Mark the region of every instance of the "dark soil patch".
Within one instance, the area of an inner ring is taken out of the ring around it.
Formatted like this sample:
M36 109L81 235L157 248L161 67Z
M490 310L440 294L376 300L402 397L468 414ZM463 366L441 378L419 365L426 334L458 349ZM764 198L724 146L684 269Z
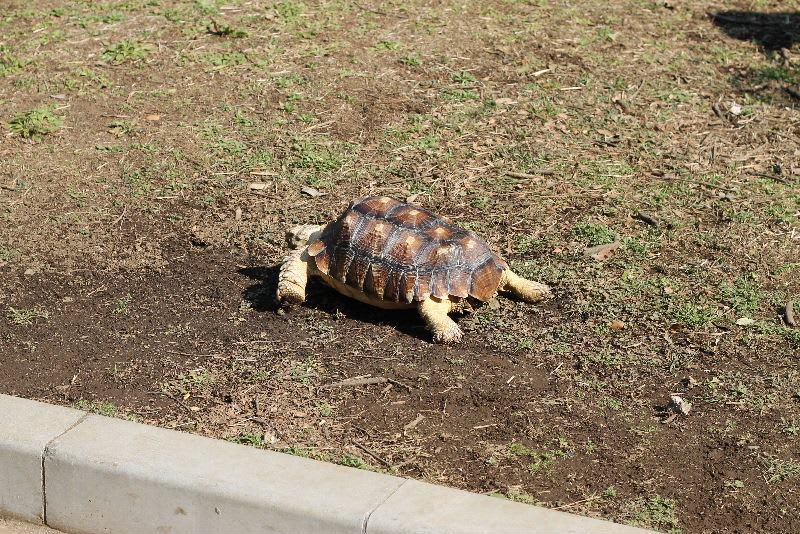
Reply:
M705 2L448 2L371 4L295 2L51 2L6 2L0 27L0 391L225 439L667 531L708 532L799 532L800 330L786 324L780 310L800 298L800 119L795 89L800 82L794 8L777 2L754 14L751 4L733 2L709 14ZM378 193L409 198L483 235L521 274L553 285L556 298L533 306L504 297L458 320L467 335L460 346L434 346L417 313L376 310L346 299L315 281L304 305L280 315L272 298L288 225L329 221L354 199ZM64 122L60 130L24 138L14 118L34 109ZM692 403L690 414L669 419L661 410L673 393ZM584 250L616 240L622 244L603 262L590 258ZM329 388L342 379L383 376L380 384ZM325 194L312 197L300 192L304 186ZM208 28L231 27L226 37Z

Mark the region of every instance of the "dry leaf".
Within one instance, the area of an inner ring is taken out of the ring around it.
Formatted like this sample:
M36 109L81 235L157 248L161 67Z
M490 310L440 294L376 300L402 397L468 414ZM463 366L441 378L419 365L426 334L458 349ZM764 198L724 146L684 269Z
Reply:
M600 262L604 262L608 260L613 252L615 250L621 246L621 242L615 241L610 243L587 248L584 252L589 256Z
M326 195L328 193L323 193L311 187L306 186L301 189L301 192L312 197L318 197Z
M625 327L625 323L622 321L618 320L614 320L609 323L609 327L614 331L617 332L623 330Z

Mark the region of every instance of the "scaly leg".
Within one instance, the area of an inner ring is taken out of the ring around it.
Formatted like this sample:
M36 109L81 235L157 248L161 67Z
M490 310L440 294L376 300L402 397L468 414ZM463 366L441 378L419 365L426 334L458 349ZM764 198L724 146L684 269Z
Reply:
M504 275L504 279L500 285L500 289L511 293L526 302L537 302L549 297L552 295L550 287L545 284L534 282L526 279L514 273L510 269L505 271Z
M433 334L433 341L436 343L448 343L461 341L462 337L462 331L458 326L448 315L451 309L451 302L433 297L429 298L419 303L418 308L420 314Z
M280 269L278 279L278 286L276 296L277 300L280 305L285 305L298 304L305 301L306 293L306 286L308 279L308 266L307 257L305 254L305 247L292 251L285 259Z

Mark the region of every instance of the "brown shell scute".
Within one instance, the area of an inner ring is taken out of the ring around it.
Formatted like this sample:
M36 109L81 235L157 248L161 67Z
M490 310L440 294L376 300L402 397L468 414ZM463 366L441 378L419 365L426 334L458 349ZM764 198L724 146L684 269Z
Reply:
M451 297L489 299L495 294L507 264L479 237L422 208L385 196L365 198L353 203L337 220L326 227L319 240L309 246L308 252L318 270L368 295L388 301L407 302L421 301L431 295L443 299Z

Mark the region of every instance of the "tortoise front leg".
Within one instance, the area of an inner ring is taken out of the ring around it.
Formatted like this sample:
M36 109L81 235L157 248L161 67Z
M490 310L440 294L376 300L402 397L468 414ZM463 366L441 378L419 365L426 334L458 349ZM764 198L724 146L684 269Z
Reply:
M305 254L305 248L300 248L291 252L285 259L280 269L278 279L278 286L276 296L277 300L280 305L285 305L298 304L305 301L309 269L308 258Z
M451 309L451 302L434 297L431 297L419 303L418 309L428 328L433 334L433 341L436 343L451 343L460 342L463 334L461 330L458 326L448 315Z
M550 287L544 284L528 280L514 273L508 268L504 273L503 279L500 285L500 290L510 292L522 300L528 302L537 302L549 297L552 295Z

